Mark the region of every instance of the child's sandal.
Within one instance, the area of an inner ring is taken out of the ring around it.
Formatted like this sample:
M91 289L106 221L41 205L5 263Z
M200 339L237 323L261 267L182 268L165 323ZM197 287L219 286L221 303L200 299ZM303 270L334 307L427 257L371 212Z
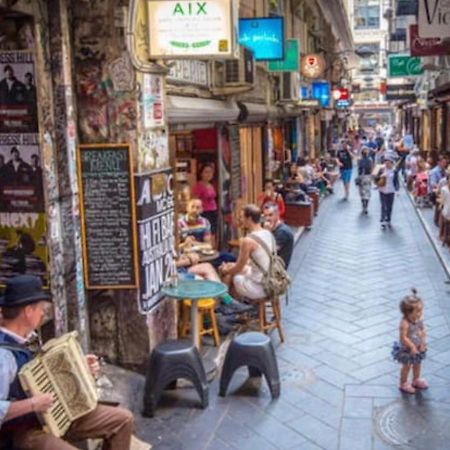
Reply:
M399 386L399 389L403 392L409 394L414 394L416 393L416 389L409 383L405 382Z
M414 388L423 390L428 389L429 386L426 380L422 378L420 378L413 381L412 385Z

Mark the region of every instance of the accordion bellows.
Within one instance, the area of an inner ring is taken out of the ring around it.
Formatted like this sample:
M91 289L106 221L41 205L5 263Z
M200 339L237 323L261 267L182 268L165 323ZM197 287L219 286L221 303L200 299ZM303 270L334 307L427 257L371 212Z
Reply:
M97 406L98 396L95 381L89 369L87 362L77 338L77 332L72 332L51 340L43 346L40 353L20 370L19 377L22 387L29 396L41 393L52 393L56 401L46 413L42 414L40 418L49 432L58 437L64 436L73 421L89 413Z

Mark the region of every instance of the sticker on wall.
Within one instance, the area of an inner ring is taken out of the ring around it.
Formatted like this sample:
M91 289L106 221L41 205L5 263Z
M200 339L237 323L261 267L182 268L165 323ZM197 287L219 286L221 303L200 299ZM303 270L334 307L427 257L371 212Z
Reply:
M168 135L165 129L157 129L159 130L146 131L140 135L138 151L138 172L142 173L170 166L169 165L169 152Z
M110 72L111 78L113 85L114 91L119 92L123 92L132 91L135 85L134 72L132 65L127 53L123 53L122 56L113 61L110 65Z
M142 81L142 109L143 127L147 129L151 128L164 126L165 123L164 114L163 77L159 75L143 74Z

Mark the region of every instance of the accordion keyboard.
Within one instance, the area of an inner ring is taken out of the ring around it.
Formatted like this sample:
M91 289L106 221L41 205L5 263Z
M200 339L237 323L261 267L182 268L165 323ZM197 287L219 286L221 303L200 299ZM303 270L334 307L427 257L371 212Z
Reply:
M55 402L47 412L43 414L45 424L49 427L53 434L57 434L54 430L58 430L58 434L62 431L66 431L70 426L71 422L65 411L64 407L59 399L50 379L48 377L43 365L40 364L33 367L31 370L34 380L36 388L42 393L48 394L52 394Z

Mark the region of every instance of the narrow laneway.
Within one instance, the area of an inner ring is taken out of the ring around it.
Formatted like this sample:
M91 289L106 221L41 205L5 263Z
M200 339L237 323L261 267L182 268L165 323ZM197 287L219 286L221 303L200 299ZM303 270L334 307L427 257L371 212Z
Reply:
M296 249L291 269L294 279L288 305L283 307L286 343L280 346L274 333L282 379L282 399L272 403L264 381L260 389L249 381L242 387L248 373L243 370L236 376L231 387L231 394L224 399L217 397L217 380L211 386L211 405L207 411L187 410L185 404L167 414L161 411L147 430L150 442L155 443L157 449L220 449L378 450L411 444L414 449L429 448L435 450L447 448L448 428L443 425L450 415L450 334L447 320L449 294L442 271L404 191L396 200L392 231L381 231L378 221L378 199L374 190L369 216L361 216L358 194L353 191L349 202L340 202L339 191L323 202L319 216L312 230L304 235ZM396 339L399 320L398 302L414 285L425 300L430 355L424 364L424 373L432 387L420 396L403 397L397 388L399 367L390 358L391 343Z

